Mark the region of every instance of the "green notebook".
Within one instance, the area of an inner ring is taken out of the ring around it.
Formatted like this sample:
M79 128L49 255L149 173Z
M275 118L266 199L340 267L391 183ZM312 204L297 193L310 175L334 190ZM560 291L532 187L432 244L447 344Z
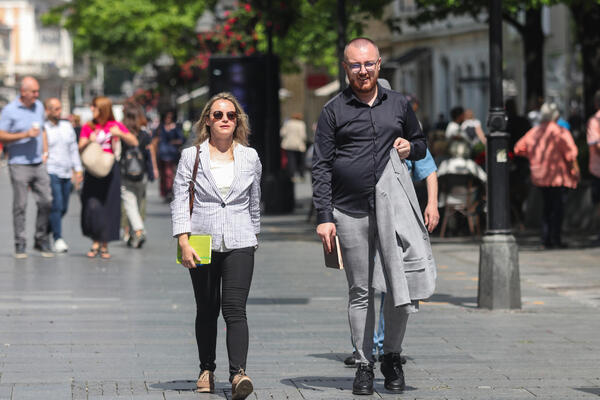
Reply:
M212 243L212 239L211 235L191 235L188 240L193 249L194 249L200 258L199 262L197 262L197 265L206 264L211 264ZM178 243L177 246L177 255L176 262L181 265L182 258L181 249Z

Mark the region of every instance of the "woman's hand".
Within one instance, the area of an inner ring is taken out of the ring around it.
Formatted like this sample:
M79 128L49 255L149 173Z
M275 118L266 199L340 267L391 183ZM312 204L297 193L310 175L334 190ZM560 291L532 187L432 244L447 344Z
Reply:
M182 265L188 269L197 268L196 261L201 259L196 252L189 243L188 238L188 234L181 234L178 238L179 245L181 249L182 257Z
M109 129L109 132L114 136L119 138L123 136L123 132L120 130L118 126L114 125Z

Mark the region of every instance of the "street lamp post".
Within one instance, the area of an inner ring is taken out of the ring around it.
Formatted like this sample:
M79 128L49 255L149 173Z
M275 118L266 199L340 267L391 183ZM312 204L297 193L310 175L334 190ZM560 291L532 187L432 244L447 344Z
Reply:
M509 135L506 131L506 117L503 105L502 78L502 0L490 0L489 38L490 60L490 109L487 123L488 127L486 157L487 175L487 229L480 248L478 300L478 307L492 309L521 309L521 301L518 256L518 247L510 229L508 162L508 141Z

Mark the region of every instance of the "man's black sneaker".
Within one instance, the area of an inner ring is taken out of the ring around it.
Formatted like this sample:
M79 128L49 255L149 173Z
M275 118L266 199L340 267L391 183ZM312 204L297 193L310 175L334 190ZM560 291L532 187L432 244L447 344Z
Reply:
M388 353L384 355L381 365L381 370L384 376L384 387L391 392L400 393L405 389L405 381L402 366L402 360L399 353Z
M36 242L34 246L34 249L39 251L42 257L49 258L56 256L50 247L47 241L42 241L40 242Z
M358 367L353 384L353 388L352 393L356 395L373 395L373 383L374 379L373 364L359 364Z
M344 364L347 366L352 367L356 367L356 359L354 353L353 353L344 360Z

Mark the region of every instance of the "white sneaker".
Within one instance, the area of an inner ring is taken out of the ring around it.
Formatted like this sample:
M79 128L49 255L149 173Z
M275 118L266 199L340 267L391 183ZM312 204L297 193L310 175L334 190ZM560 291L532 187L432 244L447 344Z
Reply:
M54 247L56 252L59 253L63 253L68 251L68 245L61 237L54 242Z

